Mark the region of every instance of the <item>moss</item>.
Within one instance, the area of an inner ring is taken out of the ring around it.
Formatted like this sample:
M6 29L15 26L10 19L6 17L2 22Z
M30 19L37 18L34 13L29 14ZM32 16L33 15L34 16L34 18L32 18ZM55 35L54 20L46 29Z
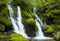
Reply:
M1 34L0 35L0 39L2 39L6 38L6 36Z
M0 17L0 23L2 23L6 25L8 28L11 24L10 20L6 17Z
M28 25L32 25L30 24L34 25L35 24L35 20L31 18L27 19L26 19L25 23Z
M42 28L44 31L44 32L49 34L54 32L54 30L53 26L45 25L43 25Z
M11 1L10 4L16 6L21 4L21 0L9 0Z
M54 38L58 41L60 40L60 31L58 31L58 32L54 34Z
M22 13L22 17L26 19L31 18L32 18L31 14L27 13L29 12L23 11Z
M32 7L36 5L35 1L37 0L30 0L32 1L28 0L22 0L25 4L30 5Z
M10 35L10 40L8 41L30 41L28 39L23 37L23 36L19 34L14 33Z
M0 31L5 31L5 26L2 24L0 24Z
M36 24L34 19L30 18L28 19L24 19L24 22L23 20L26 30L26 34L27 32L28 36L32 37L35 36L35 32L37 31L36 28L37 30ZM30 29L29 30L29 28L30 28Z
M11 23L9 17L8 9L6 3L2 1L0 1L0 24L1 24L5 27L4 31L9 28L11 28Z
M30 11L25 11L27 10L23 11L22 12L22 21L25 26L24 26L26 29L26 33L29 34L27 35L31 37L35 36L35 31L36 33L37 29L35 21L35 15ZM29 28L30 28L30 29L29 30Z
M57 28L59 32L60 30L60 25L57 25Z

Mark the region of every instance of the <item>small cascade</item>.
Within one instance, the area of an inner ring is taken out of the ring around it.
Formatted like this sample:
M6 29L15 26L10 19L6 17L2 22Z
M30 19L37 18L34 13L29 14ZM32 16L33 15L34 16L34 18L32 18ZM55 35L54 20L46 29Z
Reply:
M13 10L10 5L7 5L9 11L11 22L13 26L14 30L14 32L19 33L18 26L17 27L16 22L13 16L14 16Z
M14 16L13 10L11 6L9 5L7 5L9 12L12 25L13 25L14 31L15 32L19 34L24 35L22 36L28 38L27 34L25 32L24 25L22 23L21 14L21 10L19 6L17 6L18 13L17 18L17 20L15 20L13 16Z
M37 11L35 7L34 6L33 11L34 12L36 19L36 24L38 28L38 30L36 34L36 38L35 36L34 39L45 39L43 40L48 39L53 39L49 37L45 37L42 31L41 27L43 24L42 20L39 18L36 12Z
M18 15L17 19L18 21L17 22L20 34L26 37L28 37L25 32L24 25L22 23L21 14L21 10L19 6L17 6L18 11Z

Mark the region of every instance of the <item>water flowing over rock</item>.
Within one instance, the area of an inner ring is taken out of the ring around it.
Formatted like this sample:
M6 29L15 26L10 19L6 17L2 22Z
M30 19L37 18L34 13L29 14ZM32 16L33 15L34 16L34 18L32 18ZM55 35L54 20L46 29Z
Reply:
M36 12L36 10L37 12L36 7L34 7L33 10L34 13L36 18L36 24L38 28L38 30L36 34L36 38L35 36L34 39L45 39L43 40L48 39L53 39L49 37L45 37L42 31L41 27L43 24L42 20L39 18Z
M15 32L22 35L27 38L28 38L27 34L25 32L24 25L22 23L21 14L21 10L19 6L17 6L18 13L17 18L17 20L15 20L13 16L14 16L13 10L11 6L9 4L8 6L9 12L12 25L13 25L14 32Z
M17 6L17 11L18 9L17 16L18 17L14 18L14 15L12 7L9 5L7 5L9 10L10 18L12 24L14 29L14 32L18 33L22 35L27 38L29 38L25 32L24 25L23 26L22 21L21 16L22 18L21 14L21 10L19 6ZM38 28L38 31L36 33L36 37L32 38L35 39L51 39L53 38L45 37L42 31L41 27L43 24L42 20L39 18L36 12L37 11L36 8L33 8L33 12L35 13L36 20L35 18L36 22L36 24Z

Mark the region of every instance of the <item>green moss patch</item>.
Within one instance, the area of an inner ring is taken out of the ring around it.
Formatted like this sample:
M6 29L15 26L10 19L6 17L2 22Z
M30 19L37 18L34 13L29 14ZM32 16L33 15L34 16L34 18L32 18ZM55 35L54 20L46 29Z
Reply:
M58 41L60 40L60 31L58 31L58 32L54 34L54 38Z
M23 36L19 34L14 33L10 35L10 41L30 41L28 39L23 37Z

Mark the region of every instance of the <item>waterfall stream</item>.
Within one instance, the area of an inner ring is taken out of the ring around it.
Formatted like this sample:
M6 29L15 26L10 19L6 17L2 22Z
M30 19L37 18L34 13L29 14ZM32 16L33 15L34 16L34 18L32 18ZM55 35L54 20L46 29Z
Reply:
M25 32L24 25L23 26L22 21L21 10L19 6L17 6L18 13L17 11L17 16L18 17L14 18L14 13L12 7L9 5L7 5L9 11L11 23L12 23L14 31L15 32L22 35L27 38L29 38ZM39 18L36 12L37 11L35 7L34 6L33 11L34 13L36 18L35 21L36 19L36 24L38 28L38 31L36 33L36 37L32 38L35 39L53 39L49 37L45 37L42 31L41 27L43 24L42 20Z
M24 25L22 23L21 14L21 10L19 6L17 6L18 13L17 18L17 20L15 20L13 16L14 16L13 10L11 6L9 4L8 7L9 12L12 25L13 25L14 31L15 32L20 34L27 38L28 38L27 34L25 32Z
M42 20L39 18L36 12L36 10L37 12L36 7L34 7L33 10L34 13L36 18L36 24L38 28L38 30L36 34L36 38L35 36L34 39L43 39L41 40L49 39L53 39L49 37L45 37L42 31L41 27L43 24Z

